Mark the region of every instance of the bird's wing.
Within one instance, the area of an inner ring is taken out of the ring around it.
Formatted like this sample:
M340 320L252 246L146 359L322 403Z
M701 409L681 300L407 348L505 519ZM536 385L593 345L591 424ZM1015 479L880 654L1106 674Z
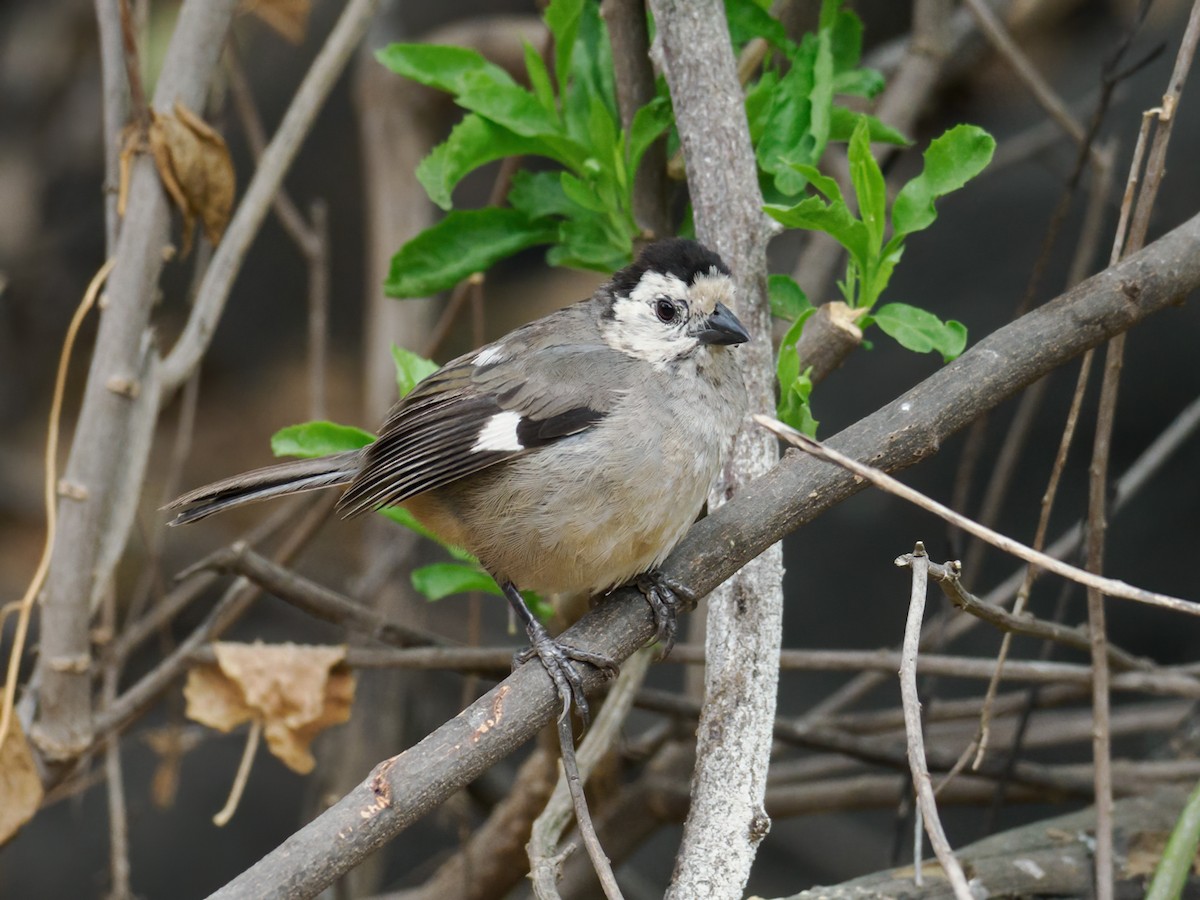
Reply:
M499 343L453 361L417 385L391 412L377 441L365 449L364 465L340 501L339 507L346 515L391 505L584 431L605 417L631 377L629 358L602 344L538 346L537 340L514 340L512 336Z

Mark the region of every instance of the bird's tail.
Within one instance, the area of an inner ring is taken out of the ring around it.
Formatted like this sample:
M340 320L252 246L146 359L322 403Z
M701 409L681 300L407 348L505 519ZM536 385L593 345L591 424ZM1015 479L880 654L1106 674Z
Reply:
M249 503L292 494L346 484L357 474L361 464L358 451L348 451L319 458L293 461L262 468L221 480L191 491L168 504L164 509L180 511L169 523L173 526L191 523L223 510Z

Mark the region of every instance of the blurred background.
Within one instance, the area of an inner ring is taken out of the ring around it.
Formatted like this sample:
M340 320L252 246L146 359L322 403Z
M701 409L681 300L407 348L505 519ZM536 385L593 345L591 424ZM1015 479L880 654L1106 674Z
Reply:
M331 290L321 351L312 346L306 260L275 217L268 218L239 276L198 383L194 432L182 469L171 462L180 400L163 417L149 484L117 593L158 595L179 570L270 515L257 506L164 536L159 504L179 490L270 461L270 434L315 416L373 429L391 403L388 340L425 351L445 300L389 301L379 289L389 254L435 212L411 176L417 160L455 121L449 102L401 82L374 62L370 52L395 39L472 43L497 59L520 59L519 34L539 39L538 11L533 2L386 3L358 61L340 81L286 180L286 192L306 215L315 200L327 207ZM93 7L64 0L8 0L0 9L0 604L19 597L32 574L43 538L41 487L46 417L56 362L67 322L104 254L103 159L99 66ZM317 743L318 772L303 779L261 752L238 812L223 830L209 823L232 781L244 740L181 724L177 690L131 730L124 743L133 889L140 897L203 897L273 848L326 801L360 780L374 762L416 740L457 711L474 685L449 674L410 680L364 672L349 743L334 730ZM999 141L996 162L968 188L943 200L936 225L911 240L886 296L966 323L972 343L1010 320L1025 292L1076 152L1005 64L978 36L965 42L910 131L917 143L894 162L894 172L915 168L927 140L960 121L982 125ZM881 493L866 490L786 541L785 648L869 648L898 646L907 609L908 579L891 561L923 539L936 561L965 552L939 521ZM1200 599L1193 561L1200 543L1199 442L1192 438L1110 525L1108 574L1165 593ZM309 577L356 596L392 590L395 614L463 637L464 621L486 642L506 642L504 604L451 597L431 607L407 592L403 553L411 543L386 524L330 522L296 566ZM108 819L99 778L46 807L0 854L0 895L16 898L98 896L108 891ZM1119 476L1200 391L1200 310L1184 302L1130 333L1110 471ZM748 888L767 896L838 881L889 865L897 827L896 802L889 807L776 818ZM1136 18L1133 0L1033 0L1000 4L1023 48L1080 121L1088 121L1098 95L1102 66ZM483 304L464 309L434 353L439 362L594 290L596 273L551 270L533 250L489 273ZM295 43L254 16L239 17L231 45L269 135L341 8L318 0ZM518 758L383 849L351 897L421 883L508 787ZM856 353L813 394L821 437L828 437L916 384L941 365L876 335L873 349ZM1118 86L1098 139L1115 141L1117 184L1123 183L1142 112L1161 100L1188 8L1181 0L1156 0L1133 40L1132 59L1166 48ZM1001 530L1029 542L1074 383L1073 364L1055 374L997 521ZM1200 209L1200 89L1193 78L1183 97L1150 240ZM1127 650L1164 662L1196 662L1200 624L1183 616L1110 602L1110 632ZM230 632L231 639L335 642L339 634L266 597ZM862 0L849 4L865 21L866 61L886 70L911 23L910 3ZM670 874L679 828L660 828L622 870L631 897L660 896ZM1095 376L1050 532L1057 535L1085 509ZM194 260L175 258L166 266L158 322L160 342L167 347L185 321ZM1062 292L1084 214L1082 192L1072 205L1033 298L1038 304ZM961 435L903 478L943 502L951 501L963 448ZM837 674L783 673L779 713L799 716L849 677ZM991 417L964 512L974 513L1016 404L1008 402ZM252 143L229 98L212 118L228 139L242 189L253 170ZM213 600L188 609L129 669L133 678L198 622ZM173 2L146 3L147 57L161 56L178 7ZM976 809L950 809L945 818L955 845L982 837L986 814ZM85 326L68 386L65 437L82 388L94 319ZM1013 560L987 553L966 579L982 593L1014 570ZM772 271L792 272L808 248L795 237L772 246ZM455 196L460 207L485 204L495 171L470 177ZM1140 758L1157 752L1169 736L1160 732L1123 739L1118 752ZM955 651L992 657L1000 636L979 628ZM1071 807L1006 807L996 828ZM1089 759L1087 739L1041 751L1056 761ZM829 280L798 271L814 303L837 297ZM1118 210L1110 207L1091 273L1104 267ZM859 708L893 708L898 690L891 679ZM931 688L940 698L977 694L980 686L943 680ZM684 667L667 664L651 674L655 686L679 688ZM1045 578L1034 594L1034 608L1049 612L1060 586ZM1085 619L1083 595L1069 596L1066 622ZM659 721L645 712L630 720L631 739ZM327 359L321 384L310 378L315 351ZM1017 642L1015 657L1036 654L1036 644ZM163 751L166 733L188 752ZM796 0L798 22L815 4Z

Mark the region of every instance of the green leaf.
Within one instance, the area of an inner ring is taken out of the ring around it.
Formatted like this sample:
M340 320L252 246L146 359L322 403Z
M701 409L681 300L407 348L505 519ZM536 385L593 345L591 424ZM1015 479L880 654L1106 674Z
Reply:
M437 601L454 594L473 592L482 592L495 595L502 595L501 590L492 577L478 567L452 562L441 562L417 568L411 573L411 580L415 589L430 601Z
M551 603L544 600L536 593L529 591L522 591L521 593L530 611L544 624L548 623L555 617L555 608Z
M828 31L834 29L836 22L836 18L841 12L843 0L822 0L820 8L818 23L818 28Z
M861 219L867 230L872 259L876 257L881 246L886 219L886 188L881 170L871 153L868 123L861 119L849 142L848 155L851 180L854 188Z
M604 213L608 212L608 206L593 185L567 172L561 172L559 176L561 188L566 198L575 205L593 213Z
M637 110L630 125L627 140L628 167L631 172L636 172L646 151L673 122L673 111L668 97L658 96Z
M878 95L886 85L884 76L875 69L863 68L850 71L835 73L833 80L834 95L848 95L861 97L869 99Z
M549 73L541 53L527 41L523 41L524 60L529 81L535 96L547 112L557 116L554 92Z
M851 10L840 10L830 16L833 20L829 25L834 74L833 83L834 94L847 94L871 99L881 92L885 85L885 80L881 73L873 69L858 67L861 57L863 26L860 18Z
M903 238L894 238L885 245L881 254L874 259L869 272L864 273L857 305L862 307L871 308L885 289L895 268L903 254Z
M786 197L802 192L805 181L796 168L796 164L815 164L823 152L828 139L832 98L833 58L828 34L823 32L815 36L811 34L789 52L791 68L769 92L769 100L752 91L748 104L748 119L752 124L751 134L758 139L755 148L759 167L773 177L775 188Z
M832 203L845 203L840 187L834 178L823 175L816 167L805 164L793 164L793 168L802 174L810 185Z
M768 205L763 208L767 213L785 226L823 231L833 237L846 248L861 267L870 257L869 236L866 226L852 215L844 202L835 202L827 205L818 197L809 197L790 208L777 205Z
M995 140L983 129L970 125L961 125L951 129L933 141L924 153L924 170L901 189L893 204L892 217L893 230L896 235L906 235L925 229L936 219L935 200L961 187L985 168L990 161L995 149Z
M906 348L915 352L939 352L947 363L961 354L966 345L967 329L962 323L952 320L943 323L937 316L925 310L902 303L889 303L873 312L872 319L882 330Z
M766 131L767 118L773 104L776 87L778 83L778 74L772 69L762 71L761 77L748 88L745 97L745 107L752 144L757 152L759 143Z
M611 53L604 26L599 16L599 4L592 2L583 4L579 12L577 32L568 66L569 89L560 88L566 132L570 138L584 145L588 145L593 98L597 98L615 114L616 106Z
M813 72L813 84L810 96L811 108L811 129L816 145L816 159L821 158L828 140L834 91L833 79L834 67L833 52L829 33L823 29L818 35L816 55Z
M912 143L903 134L887 125L872 115L859 113L842 106L834 105L831 110L830 141L836 142L849 141L859 121L865 119L868 125L871 143L884 143L900 146L907 146Z
M812 415L809 403L812 385L809 375L811 366L802 371L796 347L796 343L800 337L805 321L816 311L810 307L788 330L781 342L777 364L777 375L780 387L780 396L776 412L780 420L810 436L815 436L818 423Z
M554 38L555 68L557 83L560 93L565 93L568 76L568 71L579 29L580 21L583 10L583 0L553 0L545 10L544 20Z
M563 189L561 181L562 173L558 171L540 172L535 173L522 169L515 172L507 200L512 207L522 212L531 220L557 215L569 216L581 214L579 206L569 199Z
M448 288L472 274L485 270L496 262L530 246L554 242L558 230L550 223L530 221L523 212L510 208L488 207L474 210L452 210L437 224L414 237L393 256L389 274L384 287L389 296L404 298L426 296Z
M756 37L762 37L778 49L785 50L792 45L782 24L779 20L771 16L769 12L753 0L725 0L725 11L734 45L741 45Z
M359 428L324 421L312 421L284 427L271 437L271 449L275 456L289 456L303 458L314 458L351 450L356 450L374 441L376 436Z
M558 243L547 252L547 261L552 265L571 266L610 273L623 267L629 263L632 255L633 227L630 223L622 232L617 233L613 222L598 216L578 216L559 222Z
M396 378L399 397L404 397L421 381L429 375L438 370L439 366L436 362L425 358L414 352L400 346L392 344L392 354L396 371Z
M414 43L394 43L376 52L376 59L397 74L431 87L457 95L463 91L469 75L483 73L495 83L516 84L503 69L488 61L477 51L464 47Z
M601 97L593 95L590 99L588 130L591 141L589 147L592 156L602 159L609 158L618 141L618 129L613 113L605 104Z
M475 114L468 114L452 130L446 141L436 147L417 167L417 177L433 201L443 209L449 210L452 205L452 190L464 176L482 165L507 156L524 155L552 155L551 149L541 140L518 135L507 129Z
M768 292L771 311L772 315L792 323L813 308L800 286L789 276L781 274L771 274L768 279Z
M486 72L468 72L463 77L463 88L456 96L456 101L459 105L524 137L543 137L556 135L561 131L556 117L546 110L535 96L509 79L504 82L497 82Z

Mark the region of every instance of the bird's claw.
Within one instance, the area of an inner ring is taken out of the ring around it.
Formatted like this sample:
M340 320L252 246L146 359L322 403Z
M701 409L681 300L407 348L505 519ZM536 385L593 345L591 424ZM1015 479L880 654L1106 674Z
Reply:
M535 632L531 629L529 635L531 646L515 653L514 668L537 657L551 678L563 703L562 716L567 716L573 703L579 712L580 718L585 728L590 724L590 709L584 689L583 681L577 663L587 663L597 668L608 677L614 677L619 671L619 665L610 657L581 649L552 639L542 628Z
M643 595L651 609L656 629L655 639L662 647L660 658L665 658L672 650L676 642L679 601L675 586L659 572L650 572L636 577L634 584Z

